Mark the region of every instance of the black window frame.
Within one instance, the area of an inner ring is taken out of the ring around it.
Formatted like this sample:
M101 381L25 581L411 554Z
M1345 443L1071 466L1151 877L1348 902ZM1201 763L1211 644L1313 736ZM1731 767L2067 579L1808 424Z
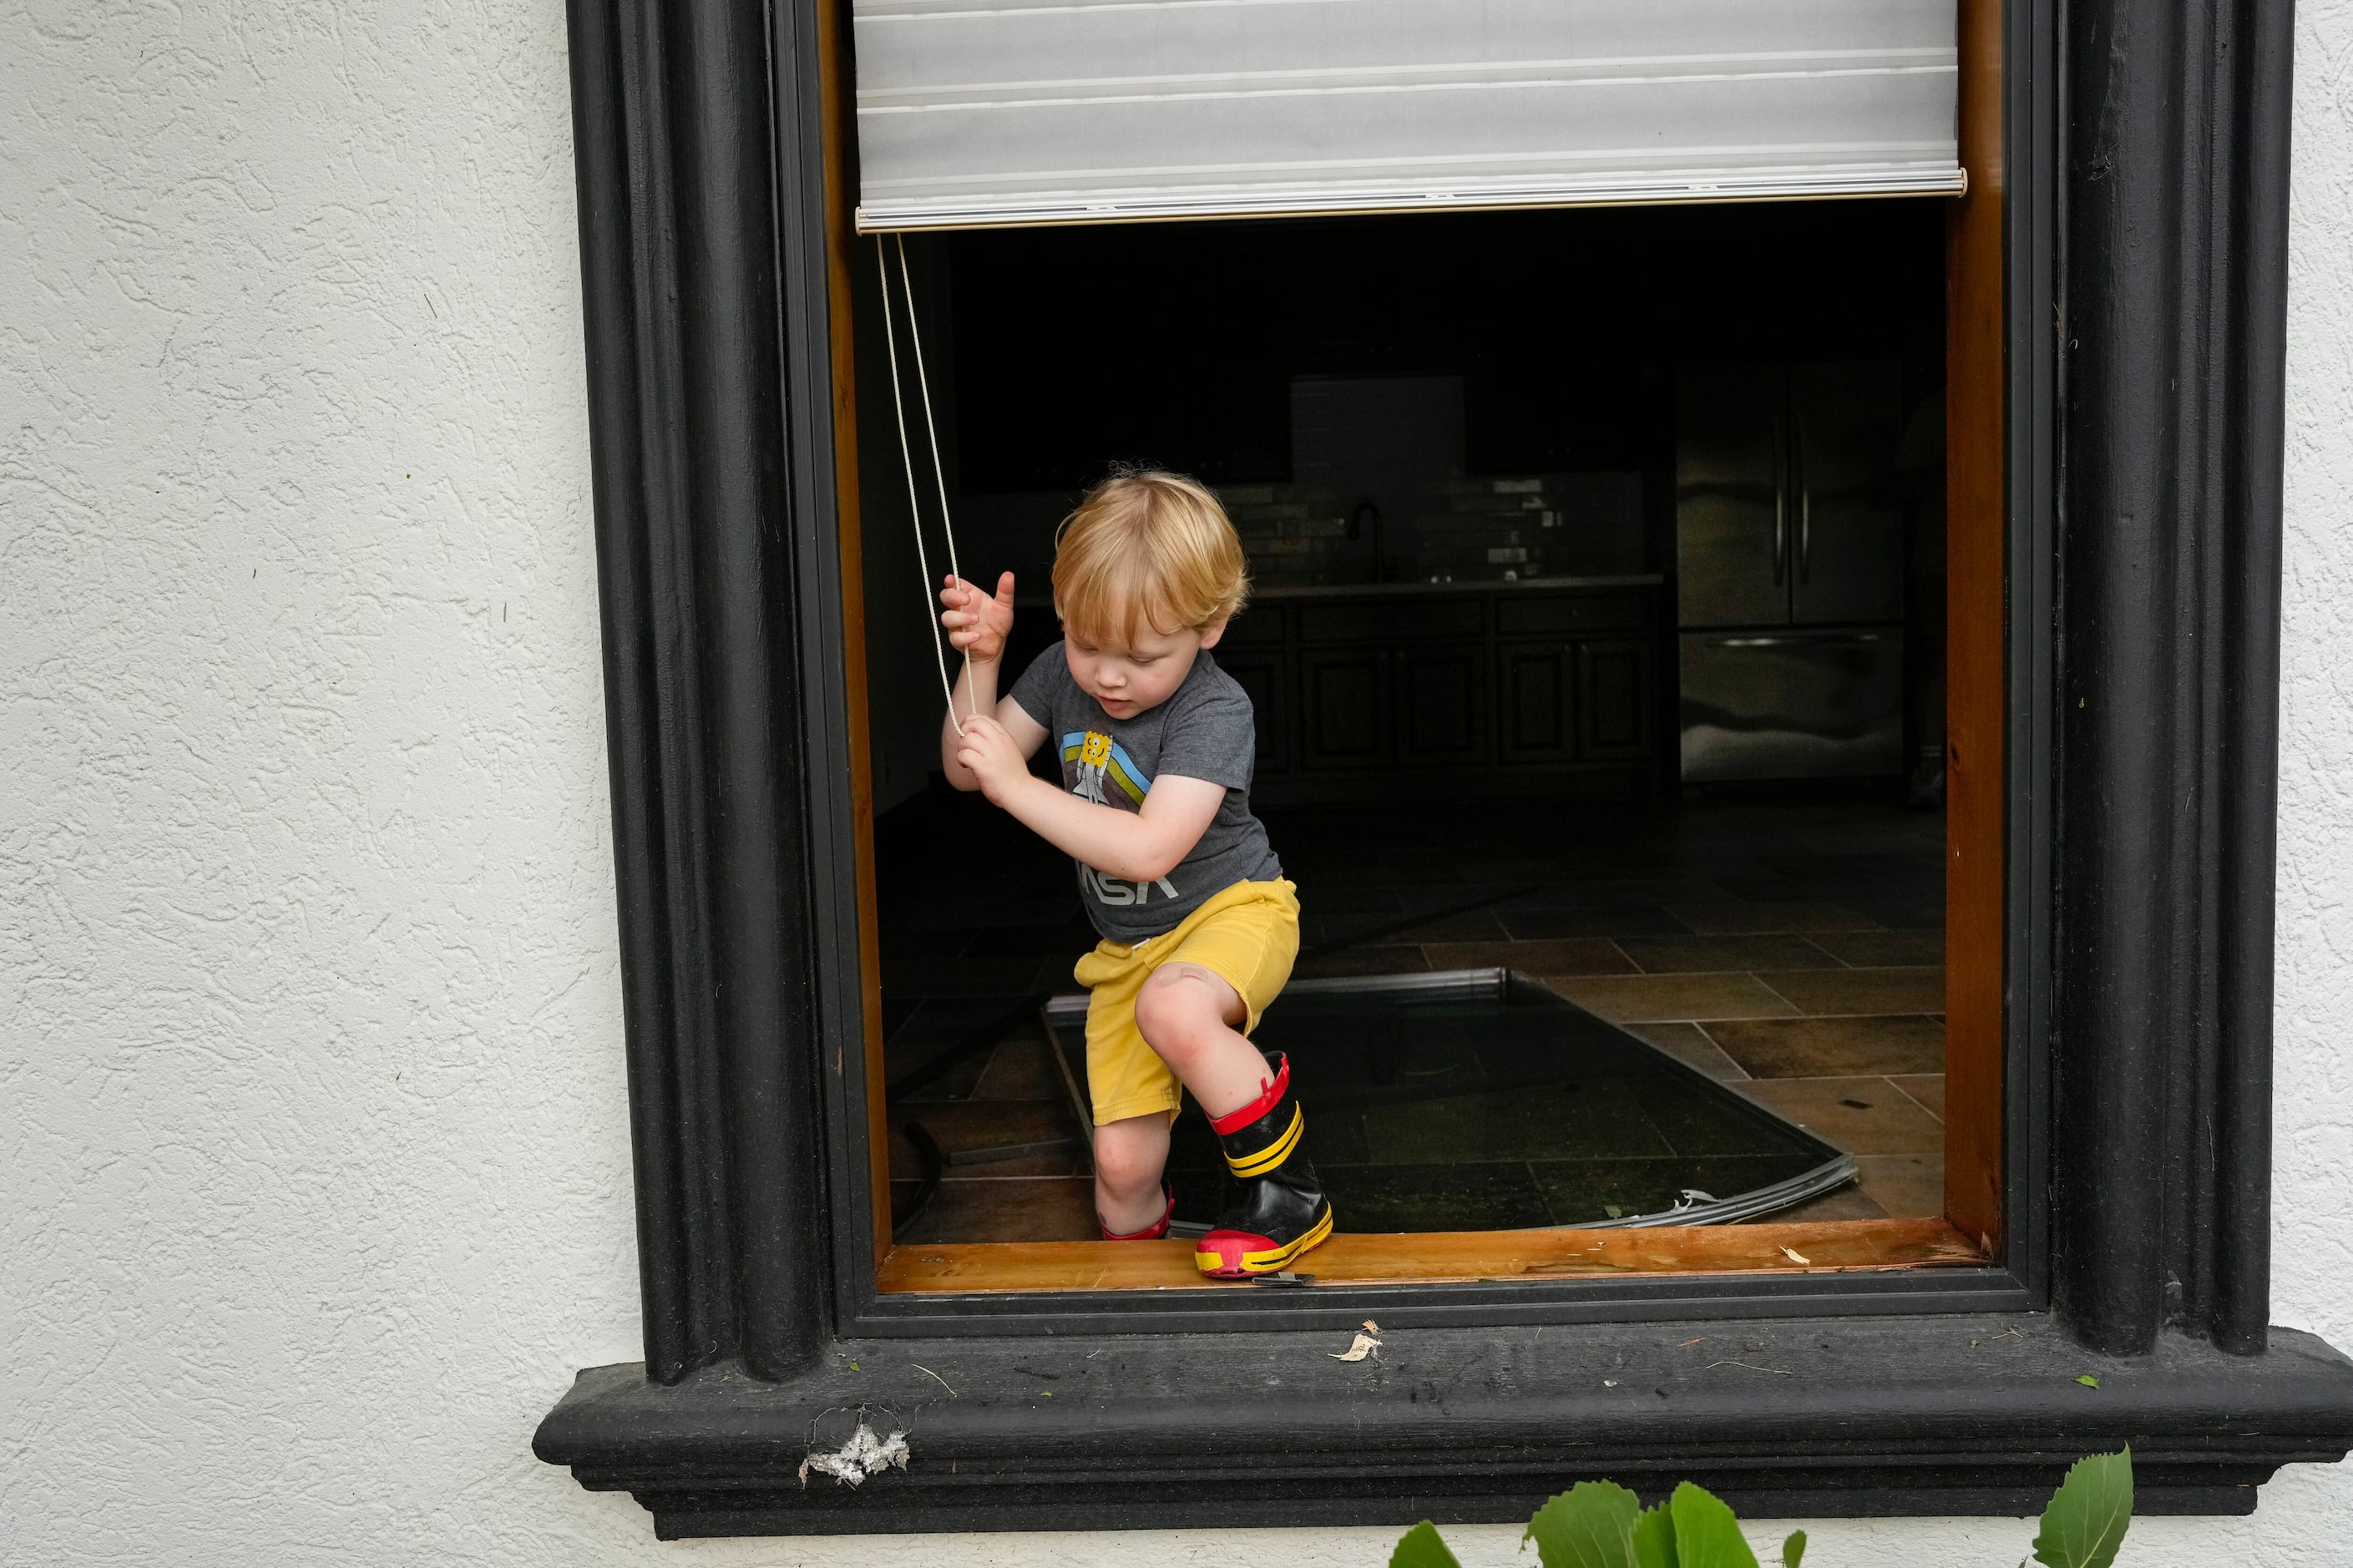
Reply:
M594 1487L635 1490L668 1535L1180 1525L1220 1480L1222 1523L1511 1519L1576 1478L1703 1479L1757 1513L2026 1512L2076 1454L2133 1440L2145 1511L2242 1512L2278 1463L2339 1458L2353 1443L2353 1364L2312 1336L2267 1327L2272 939L2290 12L2248 0L2011 2L2005 27L2008 508L2005 1234L1999 1267L1883 1273L1143 1294L881 1295L875 1291L841 546L836 531L824 100L825 0L572 0L570 16L594 472L646 1362L587 1371L540 1428L536 1451ZM795 1473L828 1412L914 1410L914 1466L852 1489ZM1681 1353L1695 1322L1810 1364L1788 1382ZM1334 1332L1376 1312L1394 1339L1387 1371L1353 1381L1320 1353ZM2096 1401L2073 1378L2106 1368Z

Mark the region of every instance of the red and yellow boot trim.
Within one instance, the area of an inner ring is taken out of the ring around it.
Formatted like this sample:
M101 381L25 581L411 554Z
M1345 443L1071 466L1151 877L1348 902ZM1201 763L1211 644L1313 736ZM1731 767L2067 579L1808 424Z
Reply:
M1289 1244L1279 1244L1268 1237L1232 1231L1213 1231L1196 1243L1195 1259L1198 1270L1210 1278L1234 1279L1279 1272L1330 1236L1333 1226L1333 1213L1327 1205L1314 1225L1303 1234Z
M1229 1168L1239 1181L1261 1176L1282 1165L1296 1149L1303 1134L1303 1109L1290 1097L1290 1066L1287 1056L1282 1058L1271 1081L1262 1079L1260 1097L1223 1117L1211 1118L1211 1127L1220 1139ZM1282 1113L1286 1102L1291 1109L1288 1117ZM1244 1152L1236 1153L1237 1143L1243 1145Z
M1237 1132L1272 1112L1288 1094L1290 1084L1290 1064L1286 1054L1282 1058L1271 1079L1261 1079L1261 1091L1256 1099L1227 1114L1210 1119L1211 1128L1221 1139Z
M1262 1175L1283 1163L1299 1143L1303 1133L1303 1110L1294 1102L1291 1118L1282 1132L1272 1142L1255 1152L1241 1159L1227 1155L1228 1167L1238 1179L1247 1179Z

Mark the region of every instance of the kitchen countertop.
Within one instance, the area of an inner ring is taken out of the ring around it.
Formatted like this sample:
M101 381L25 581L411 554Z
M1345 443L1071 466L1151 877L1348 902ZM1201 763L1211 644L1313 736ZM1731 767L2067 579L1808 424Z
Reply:
M1277 603L1345 598L1419 597L1459 596L1478 594L1658 587L1665 579L1662 574L1636 574L1614 575L1561 575L1514 580L1472 579L1436 583L1414 581L1371 584L1253 586L1250 597L1251 603ZM1023 595L1017 599L1017 609L1050 608L1049 597Z
M1476 594L1647 587L1657 586L1664 581L1661 574L1615 575L1558 575L1514 580L1475 579L1436 583L1415 581L1372 584L1254 586L1250 595L1253 602L1276 602L1348 597L1446 596Z

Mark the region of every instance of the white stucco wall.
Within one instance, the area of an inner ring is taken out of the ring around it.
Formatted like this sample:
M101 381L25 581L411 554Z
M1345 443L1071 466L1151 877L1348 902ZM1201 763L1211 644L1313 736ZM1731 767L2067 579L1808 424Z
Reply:
M401 4L0 2L0 1563L259 1567L459 1562L531 1568L632 1563L912 1564L1382 1563L1393 1531L725 1542L657 1547L642 1512L531 1459L529 1431L576 1365L634 1357L636 1323L561 0L417 0ZM2280 985L2278 1318L2353 1346L2344 1215L2353 1204L2353 720L2341 698L2353 650L2353 4L2307 1L2300 36ZM2127 1563L2335 1563L2353 1526L2353 1472L2299 1470L2274 1483L2252 1521L2144 1521ZM2008 1521L1819 1525L1814 1562L1958 1568L2018 1561L2031 1531ZM1512 1530L1452 1531L1466 1563L1514 1561Z

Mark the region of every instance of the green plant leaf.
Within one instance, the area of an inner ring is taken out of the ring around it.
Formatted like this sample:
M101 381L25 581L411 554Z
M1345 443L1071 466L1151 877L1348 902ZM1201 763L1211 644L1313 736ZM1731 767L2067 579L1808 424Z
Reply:
M2098 1376L2089 1373L2076 1375L2073 1381L2089 1388L2097 1389L2100 1385Z
M1679 1483L1668 1504L1672 1521L1678 1568L1759 1568L1756 1557L1742 1534L1732 1509L1714 1495L1689 1482Z
M1637 1568L1680 1568L1674 1523L1667 1504L1662 1504L1643 1511L1637 1519L1631 1534Z
M1389 1568L1461 1568L1459 1563L1430 1521L1416 1523L1400 1540L1389 1559Z
M2128 1526L2133 1504L2133 1483L2129 1447L2117 1453L2087 1457L2073 1466L2042 1515L2033 1551L2034 1559L2051 1568L2110 1568Z
M1615 1482L1588 1480L1549 1500L1531 1519L1522 1541L1535 1540L1543 1568L1636 1568L1632 1533L1641 1510L1637 1495Z
M1792 1532L1784 1542L1781 1553L1784 1568L1800 1568L1808 1540L1805 1531L1800 1530Z

